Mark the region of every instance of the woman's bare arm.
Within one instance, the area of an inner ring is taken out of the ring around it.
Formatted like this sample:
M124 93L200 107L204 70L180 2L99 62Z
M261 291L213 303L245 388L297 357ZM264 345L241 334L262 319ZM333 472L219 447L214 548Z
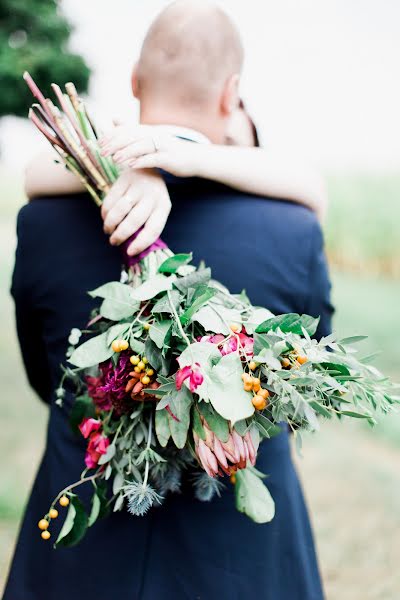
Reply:
M260 148L239 147L205 144L197 144L164 134L160 135L155 126L153 136L147 132L144 137L133 130L119 127L102 142L104 155L112 155L117 163L135 168L160 168L177 176L184 177L196 176L217 181L241 191L258 195L275 197L303 204L315 211L320 219L324 217L327 207L327 196L322 179L311 169L297 160L280 157Z
M57 158L55 151L49 150L38 155L30 161L25 170L25 192L29 199L39 196L55 196L69 194L81 193L85 191L83 186L76 176L69 171L64 165L56 162Z

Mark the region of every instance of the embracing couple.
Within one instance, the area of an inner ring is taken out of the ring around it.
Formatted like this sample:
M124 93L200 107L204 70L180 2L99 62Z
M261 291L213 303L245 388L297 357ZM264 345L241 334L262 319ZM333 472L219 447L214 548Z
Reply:
M31 202L21 210L18 221L18 245L12 290L15 300L18 332L26 370L31 385L50 408L46 448L26 511L3 600L129 599L136 600L228 600L252 598L270 600L321 600L323 596L312 534L302 493L292 461L287 431L262 444L256 466L268 476L268 485L276 505L276 516L270 524L258 525L236 511L229 484L221 496L208 503L196 501L190 493L174 495L144 517L135 518L123 510L98 523L77 548L54 550L38 536L37 521L51 499L68 483L79 478L86 446L69 431L69 395L61 408L54 403L71 327L84 326L94 302L85 292L120 277L120 246L139 230L135 240L126 245L129 254L139 254L160 235L175 252L193 251L195 263L203 260L212 267L214 276L235 293L245 288L253 304L267 306L273 313L298 312L321 317L317 336L329 334L331 314L330 287L319 220L326 206L320 182L301 165L284 163L260 147L257 132L238 95L243 59L242 40L228 17L220 9L203 1L179 0L164 10L149 29L132 76L132 91L140 103L140 127L119 126L102 140L103 155L111 155L124 170L103 203L101 216L76 179L46 157L39 157L28 167L26 187Z

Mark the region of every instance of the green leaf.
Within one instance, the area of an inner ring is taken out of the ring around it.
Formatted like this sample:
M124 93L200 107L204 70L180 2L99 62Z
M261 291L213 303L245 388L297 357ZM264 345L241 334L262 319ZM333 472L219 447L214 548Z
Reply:
M128 331L129 327L129 323L122 323L114 325L108 329L107 334L107 344L111 346L112 343L115 339L120 338L125 336L125 335Z
M209 399L215 410L225 419L234 425L238 421L245 419L253 415L254 409L251 399L252 395L243 389L243 383L241 377L243 370L242 364L239 355L234 352L222 357L218 364L213 367L210 376L210 382L208 389Z
M85 534L88 526L88 517L82 503L76 495L70 495L70 503L67 515L62 528L54 546L57 547L59 546L70 547L74 546L79 543Z
M166 320L162 321L157 321L151 325L149 331L149 335L152 340L158 348L162 349L164 345L168 344L169 342L168 338L172 337L171 336L171 330L172 320Z
M136 288L131 291L131 295L132 299L140 301L144 301L149 300L161 293L172 289L172 285L176 276L167 277L162 274L157 274L152 277L146 281Z
M209 403L201 402L197 405L200 412L205 419L209 427L217 437L221 441L225 443L229 440L229 426L227 421L217 413Z
M203 327L206 332L218 333L226 335L231 333L229 326L232 322L237 324L242 322L242 317L240 311L234 308L228 308L218 303L210 302L209 305L203 306L194 315L192 320L198 322Z
M257 523L266 523L271 521L275 515L275 504L267 488L258 476L248 468L237 471L235 488L236 506L237 510L245 514Z
M77 347L69 359L69 362L79 368L83 369L97 365L109 359L114 353L110 345L107 341L110 329L109 330L99 335L94 337Z
M168 443L171 433L169 423L169 416L167 411L165 409L155 412L155 427L157 438L159 442L162 447L166 447Z
M137 301L133 300L131 296L132 288L128 285L117 282L110 282L89 293L90 296L95 297L99 297L104 299L100 309L100 314L104 317L111 320L118 321L129 317L138 310L140 305Z
M260 413L256 413L255 417L255 421L257 425L259 431L262 436L268 439L280 434L282 431L281 427L273 423L264 415Z
M184 277L179 278L174 281L174 286L182 292L186 292L189 288L193 287L197 287L200 285L208 284L211 278L211 272L210 268L202 268Z
M100 499L97 494L95 492L92 498L92 502L91 511L88 520L88 527L90 527L96 522L98 518L100 513L101 503Z
M247 319L244 323L246 330L247 334L249 335L253 334L257 327L262 323L269 319L273 318L275 316L270 311L262 307L253 307L251 312Z
M103 465L110 461L115 455L116 451L116 447L114 443L113 443L108 446L108 447L105 453L101 455L98 461L98 465Z
M371 415L360 413L353 411L340 411L340 414L343 415L354 418L363 419L368 419L368 421L371 417Z
M71 410L69 417L69 422L72 429L75 433L79 433L78 427L84 418L95 418L96 414L95 407L92 399L88 395L84 395L76 398Z
M145 344L143 341L139 340L132 335L131 336L129 342L131 350L135 353L139 355L143 356L145 351Z
M158 372L162 369L162 359L161 352L153 341L148 337L145 343L145 347L144 351L147 358L151 366Z
M206 438L206 434L203 426L201 421L200 414L198 409L199 405L195 405L193 406L192 417L192 421L193 431L204 441ZM207 405L204 402L203 405Z
M284 314L268 319L258 326L256 330L257 333L266 333L277 330L278 328L285 333L293 333L302 336L303 334L302 328L304 328L311 337L315 333L318 326L319 320L307 315L301 315L294 313L287 313L289 314Z
M335 373L337 373L341 374L345 376L349 376L350 375L350 371L349 370L345 365L332 362L320 362L322 363L317 363L318 365L319 366L326 370L330 372L330 374Z
M360 335L358 336L353 336L345 338L339 341L338 340L338 344L345 345L349 345L354 344L367 339L368 337L369 336Z
M169 294L161 297L156 303L152 309L152 313L155 314L160 313L164 313L173 314L173 311L171 307L171 303L176 310L179 307L181 299L181 295L179 291L175 289L172 289Z
M186 254L176 254L166 259L161 265L158 269L159 273L174 273L182 266L187 264L191 262L192 258L192 253Z
M190 411L193 400L191 392L184 386L173 395L171 395L170 409L173 414L178 420L176 420L169 415L169 425L173 441L178 448L181 449L185 447L190 421Z
M317 412L323 416L329 419L332 418L332 412L328 410L328 408L321 404L316 401L310 401L309 403L312 408Z
M204 293L195 299L192 305L180 316L180 320L183 326L189 323L195 313L218 292L216 289L210 287L205 289Z

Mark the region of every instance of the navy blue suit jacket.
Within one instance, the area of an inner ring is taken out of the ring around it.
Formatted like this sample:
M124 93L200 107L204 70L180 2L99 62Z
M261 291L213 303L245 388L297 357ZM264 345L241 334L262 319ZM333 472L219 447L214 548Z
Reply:
M230 486L220 498L208 503L199 503L187 494L172 497L146 517L134 518L124 511L96 524L78 548L54 550L39 537L37 522L60 489L79 477L83 465L84 443L70 432L68 424L68 404L62 409L54 405L54 392L60 378L60 364L64 362L68 335L72 327L83 327L95 302L85 292L120 276L121 256L119 250L110 246L103 232L99 212L87 195L36 199L21 210L18 220L18 245L12 288L15 301L18 332L27 373L32 386L50 406L47 445L27 508L3 600L66 600L72 598L152 600L232 600L252 597L264 600L321 600L322 593L310 526L300 487L291 459L286 432L264 443L257 466L269 475L268 484L276 503L276 517L270 524L256 525L235 510ZM245 288L253 303L265 306L277 314L289 311L321 316L319 335L329 333L332 312L321 231L313 212L288 202L245 195L207 181L167 179L174 208L163 236L173 251L193 251L195 262L203 260L213 269L213 276L236 293Z

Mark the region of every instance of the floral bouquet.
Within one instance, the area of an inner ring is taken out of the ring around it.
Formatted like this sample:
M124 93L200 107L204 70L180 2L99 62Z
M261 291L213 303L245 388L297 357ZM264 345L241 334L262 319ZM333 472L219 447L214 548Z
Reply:
M314 338L319 319L297 314L272 315L267 309L253 306L245 293L233 294L212 278L210 268L191 266L191 254L174 254L160 240L140 256L128 259L121 281L110 282L89 293L100 300L86 331L72 330L69 340L68 360L57 395L61 405L67 381L74 391L74 404L70 415L71 425L87 442L85 466L80 480L62 489L39 524L44 539L49 539L51 520L57 517L56 503L70 508L55 545L72 546L80 541L89 527L109 510L120 511L125 505L133 515L143 515L170 493L178 493L183 484L192 485L195 498L204 502L221 493L225 478L234 486L237 509L261 524L274 518L274 503L255 465L260 442L289 427L300 445L302 432L319 429L319 416L364 419L374 426L376 411L386 412L399 400L394 388L369 362L369 358L358 359L353 345L364 338L358 336L338 341L333 334L317 342ZM53 84L60 108L44 97L27 73L24 77L40 104L34 104L29 117L46 137L69 169L79 177L98 204L119 173L112 159L100 156L96 130L72 84L66 84L67 95ZM93 485L92 503L88 513L74 490L88 481Z

